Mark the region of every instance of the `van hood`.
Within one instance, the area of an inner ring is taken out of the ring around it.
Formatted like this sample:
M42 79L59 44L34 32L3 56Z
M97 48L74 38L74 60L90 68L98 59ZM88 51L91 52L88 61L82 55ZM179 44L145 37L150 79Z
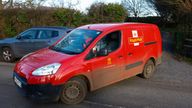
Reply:
M63 62L68 61L74 58L75 55L70 55L54 51L48 48L47 48L40 50L34 53L30 54L26 57L23 58L20 62L21 64L25 64L34 67L32 68L37 68L50 64L55 63L59 63Z

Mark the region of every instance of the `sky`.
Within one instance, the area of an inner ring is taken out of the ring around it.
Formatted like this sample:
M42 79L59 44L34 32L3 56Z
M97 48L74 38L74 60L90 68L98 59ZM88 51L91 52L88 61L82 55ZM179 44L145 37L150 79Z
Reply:
M120 3L121 1L122 0L49 0L43 5L49 5L49 6L53 5L53 1L59 3L59 4L63 4L64 1L66 2L70 2L76 4L77 2L78 1L79 1L78 5L75 6L75 8L81 11L86 12L86 9L91 6L92 3L97 2L112 3ZM67 4L63 5L66 6L67 6Z
M92 4L96 2L112 3L121 3L122 0L43 0L46 2L42 2L41 6L42 4L43 6L56 7L68 7L70 2L72 4L73 4L72 8L79 10L82 12L87 13L87 7L88 9L91 5ZM157 16L156 12L152 9L151 11L152 15L151 13L152 16ZM12 0L16 2L22 2L27 0ZM37 3L41 0L33 0ZM7 0L2 0L5 1L9 1ZM139 1L141 0L137 0ZM74 5L75 4L77 5Z
M55 2L56 6L60 5L58 6L62 6L63 3L65 5L62 7L68 7L68 4L66 3L78 4L72 7L85 13L88 11L86 9L90 7L91 5L92 4L96 2L112 3L121 3L122 0L47 0L44 4L44 6L51 6L56 7L53 5ZM153 9L152 8L150 16L157 16L157 15ZM76 2L79 1L78 3ZM141 0L137 0L139 1Z

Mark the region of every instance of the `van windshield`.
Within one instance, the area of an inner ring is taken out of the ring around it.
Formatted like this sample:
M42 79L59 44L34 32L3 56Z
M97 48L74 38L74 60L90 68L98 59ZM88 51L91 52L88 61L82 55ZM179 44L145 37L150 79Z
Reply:
M75 29L62 39L61 41L51 48L51 49L56 51L65 53L70 54L79 54L83 52L93 41L97 36L101 34L101 32L99 31L94 30L80 29Z

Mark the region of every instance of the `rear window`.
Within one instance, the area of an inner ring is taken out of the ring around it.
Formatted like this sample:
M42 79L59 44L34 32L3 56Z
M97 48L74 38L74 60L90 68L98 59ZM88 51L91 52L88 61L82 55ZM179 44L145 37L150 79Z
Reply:
M53 38L59 36L59 31L53 30L40 30L39 33L38 39L46 39Z

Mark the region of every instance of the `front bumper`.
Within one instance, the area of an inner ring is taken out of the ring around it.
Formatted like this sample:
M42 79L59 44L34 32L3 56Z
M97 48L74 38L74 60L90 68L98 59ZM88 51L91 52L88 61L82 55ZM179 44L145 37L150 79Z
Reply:
M16 73L14 71L13 77L15 84L17 87L19 91L22 95L30 98L36 100L40 100L45 101L43 100L50 101L57 101L59 98L60 92L61 94L62 85L56 86L54 86L50 84L33 85L31 85L27 84L27 80L24 78L20 76ZM15 82L15 78L16 78L18 83L18 80L21 85L17 85L19 84Z

